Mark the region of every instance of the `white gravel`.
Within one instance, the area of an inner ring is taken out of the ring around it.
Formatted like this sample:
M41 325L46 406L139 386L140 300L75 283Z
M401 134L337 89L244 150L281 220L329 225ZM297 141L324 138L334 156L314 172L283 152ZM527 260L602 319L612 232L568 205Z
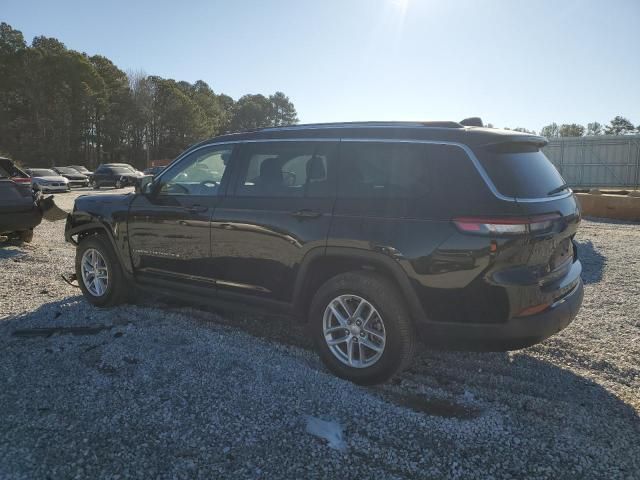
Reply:
M329 375L309 348L303 329L279 319L220 314L175 304L126 306L104 311L89 306L75 289L60 281L58 274L72 270L74 249L63 241L64 222L44 223L37 229L32 245L0 248L0 478L427 478L640 478L640 225L584 220L578 235L586 285L584 308L571 326L543 344L514 353L483 354L424 351L413 367L385 387L361 388ZM310 417L334 426L323 435L308 433ZM24 329L66 327L53 335L23 336ZM69 209L77 193L57 196L58 203ZM340 429L344 450L328 444ZM68 328L99 327L88 332Z

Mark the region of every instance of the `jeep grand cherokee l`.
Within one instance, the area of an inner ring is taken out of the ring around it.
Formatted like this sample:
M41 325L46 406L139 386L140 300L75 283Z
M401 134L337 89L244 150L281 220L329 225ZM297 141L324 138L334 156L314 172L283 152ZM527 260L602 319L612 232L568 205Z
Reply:
M288 314L305 323L323 361L337 375L364 385L385 381L409 363L418 338L432 345L478 350L518 349L539 342L567 326L577 314L582 298L581 265L572 241L581 218L574 195L540 149L546 142L545 138L522 133L462 125L456 122L378 123L305 125L267 129L218 137L191 147L152 181L147 177L134 194L79 197L66 225L66 239L77 244L75 269L83 294L94 306L111 306L127 300L131 286L195 302Z

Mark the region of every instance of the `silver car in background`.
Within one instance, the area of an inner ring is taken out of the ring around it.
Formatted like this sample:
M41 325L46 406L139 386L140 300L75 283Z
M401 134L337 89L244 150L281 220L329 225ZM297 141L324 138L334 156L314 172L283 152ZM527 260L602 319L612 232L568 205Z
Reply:
M70 184L68 179L50 169L38 168L27 169L27 173L31 176L32 188L37 191L40 191L44 193L57 192L66 192L70 190Z

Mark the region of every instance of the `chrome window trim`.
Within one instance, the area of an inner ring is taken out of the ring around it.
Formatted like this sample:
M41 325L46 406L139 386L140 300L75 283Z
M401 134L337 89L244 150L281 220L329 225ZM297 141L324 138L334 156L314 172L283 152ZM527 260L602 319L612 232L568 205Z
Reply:
M255 139L233 140L208 143L199 147L195 148L184 153L173 162L170 167L165 169L157 178L159 182L164 175L171 171L182 162L182 160L193 153L202 149L225 145L230 145L252 143L285 142L343 142L396 143L429 144L452 146L462 149L470 160L493 195L500 200L509 202L524 203L535 203L553 201L563 199L572 196L573 192L569 187L565 194L546 197L530 198L523 198L507 196L500 193L477 157L471 149L465 144L458 142L431 140L409 139L367 138L341 138L275 138Z

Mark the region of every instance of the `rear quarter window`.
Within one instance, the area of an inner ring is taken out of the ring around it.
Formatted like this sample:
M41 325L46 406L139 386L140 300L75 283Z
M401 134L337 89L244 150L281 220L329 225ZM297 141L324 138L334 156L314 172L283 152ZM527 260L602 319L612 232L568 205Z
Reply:
M344 141L341 147L340 173L338 190L339 204L346 214L418 218L450 218L454 216L469 213L471 207L484 203L491 194L479 173L464 150L454 145L394 142L352 142Z
M547 197L551 191L566 183L555 167L537 146L514 143L502 145L478 149L476 153L481 163L499 192L504 195L519 198L540 198Z

